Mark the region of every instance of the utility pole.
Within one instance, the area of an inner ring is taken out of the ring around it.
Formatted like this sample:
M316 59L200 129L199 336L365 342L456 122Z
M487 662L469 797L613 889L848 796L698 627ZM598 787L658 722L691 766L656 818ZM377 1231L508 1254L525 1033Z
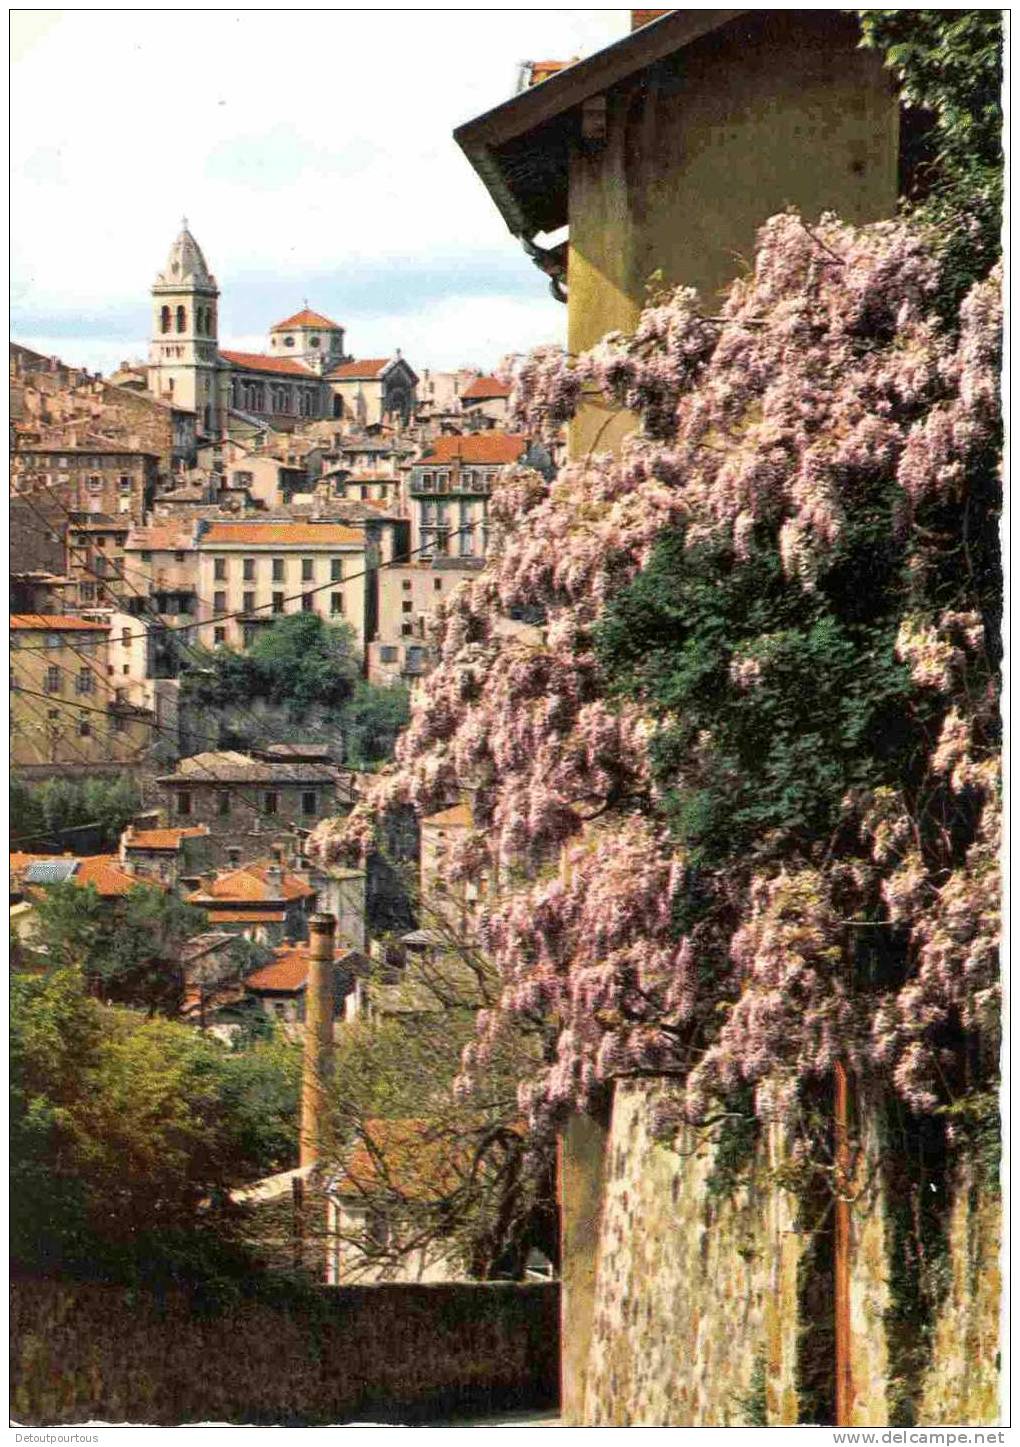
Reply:
M834 1155L835 1161L834 1288L835 1366L835 1426L852 1426L853 1390L851 1347L850 1280L850 1215L851 1157L849 1137L849 1084L845 1065L839 1060L834 1069Z
M305 991L305 1017L300 1139L300 1166L305 1167L314 1164L321 1154L327 1110L326 1088L333 1045L334 968L336 921L331 913L315 913L310 920L310 959Z

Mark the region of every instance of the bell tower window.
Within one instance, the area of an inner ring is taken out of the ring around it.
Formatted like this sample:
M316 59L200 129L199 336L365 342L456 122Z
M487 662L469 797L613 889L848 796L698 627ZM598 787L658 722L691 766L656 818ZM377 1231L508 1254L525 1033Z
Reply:
M164 305L161 309L160 322L161 332L164 334L169 333L171 329L171 312L170 307Z
M177 333L184 333L186 329L186 311L184 305L179 305L176 310L176 329Z

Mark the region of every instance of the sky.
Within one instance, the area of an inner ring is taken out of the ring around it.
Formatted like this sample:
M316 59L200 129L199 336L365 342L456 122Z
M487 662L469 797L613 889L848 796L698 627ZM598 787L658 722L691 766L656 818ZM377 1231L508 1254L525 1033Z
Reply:
M124 360L146 356L150 325L149 289L185 217L220 285L220 343L227 348L265 351L268 327L307 303L347 328L346 348L357 357L392 355L399 347L415 368L491 367L505 354L563 338L566 309L549 295L548 282L524 256L453 137L453 128L513 95L520 61L585 56L627 33L627 10L474 10L217 11L13 11L12 19L11 122L12 336L26 346L108 374Z

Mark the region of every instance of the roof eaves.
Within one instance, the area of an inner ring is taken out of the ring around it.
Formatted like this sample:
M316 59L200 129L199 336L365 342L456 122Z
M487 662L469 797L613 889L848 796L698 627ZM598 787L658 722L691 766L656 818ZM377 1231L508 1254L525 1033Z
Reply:
M535 86L454 129L453 137L481 178L512 233L519 237L544 228L533 225L519 202L496 153L499 147L520 139L541 126L553 122L595 96L748 12L743 10L673 10L583 60L572 63Z

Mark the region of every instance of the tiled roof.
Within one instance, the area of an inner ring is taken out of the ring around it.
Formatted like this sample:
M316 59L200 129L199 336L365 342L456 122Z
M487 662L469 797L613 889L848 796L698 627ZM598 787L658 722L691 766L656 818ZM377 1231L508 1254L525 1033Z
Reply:
M25 630L59 632L76 631L109 632L111 624L88 621L78 617L58 615L21 614L10 616L10 629L15 630Z
M68 527L68 531L75 532L119 532L128 533L132 527L128 519L100 518L101 519L72 522Z
M310 945L306 942L300 943L288 942L275 948L273 960L246 978L245 986L256 991L268 991L295 992L305 989L310 961ZM352 949L344 948L335 951L334 960L337 965L346 964L353 972L364 963L364 956Z
M231 945L237 937L228 932L216 931L206 931L193 937L185 942L180 951L182 962L186 964L193 963L204 956L217 950Z
M312 545L363 544L362 533L338 524L290 522L272 523L225 523L213 522L200 538L200 546L236 544L245 546L258 545L303 547Z
M469 805L462 803L439 812L422 820L423 825L471 827L473 823L473 816Z
M27 853L15 851L11 851L9 857L9 873L14 876L19 876L32 864L39 861L54 859L60 856Z
M282 899L291 900L314 897L316 890L295 876L284 871L280 885L270 883L267 872L274 867L272 861L266 860L246 865L219 877L189 897L189 902L197 903L205 900L218 901L268 902Z
M343 363L330 371L327 375L327 380L376 380L394 359L390 358L377 358Z
M462 400L482 400L509 397L511 389L509 385L491 376L483 376L476 379L462 394Z
M358 1139L336 1180L335 1188L341 1196L355 1197L381 1190L396 1192L409 1199L426 1199L450 1192L462 1180L469 1163L466 1159L457 1162L465 1150L448 1139L436 1139L425 1120L406 1119L370 1119L364 1122L363 1137Z
M178 850L183 839L189 837L207 836L209 831L205 825L185 828L174 828L130 831L124 841L125 849L156 850Z
M141 881L135 876L124 871L117 855L100 855L81 858L73 881L80 886L93 885L101 896L108 897L125 895L141 883L165 889L158 881L148 880Z
M457 460L471 464L506 464L518 461L529 446L528 439L522 436L493 431L460 436L441 436L432 443L430 451L419 460L421 465L435 464Z
M254 371L301 377L313 380L319 380L318 375L294 359L273 357L262 354L253 354L224 351L220 353L221 358L239 370Z
M285 763L264 761L236 751L223 750L203 752L180 760L173 774L160 776L159 782L183 785L207 784L212 786L230 783L286 784L309 783L336 785L342 780L337 766L308 762Z
M284 923L286 919L285 911L279 910L239 909L230 908L215 910L212 917L215 923Z
M185 528L173 523L164 525L154 525L142 528L132 528L125 545L127 550L164 551L178 551L192 549L194 545L193 524L189 523Z
M271 332L295 328L310 327L316 327L328 330L344 330L341 326L321 314L304 307L299 312L276 324L271 328Z

